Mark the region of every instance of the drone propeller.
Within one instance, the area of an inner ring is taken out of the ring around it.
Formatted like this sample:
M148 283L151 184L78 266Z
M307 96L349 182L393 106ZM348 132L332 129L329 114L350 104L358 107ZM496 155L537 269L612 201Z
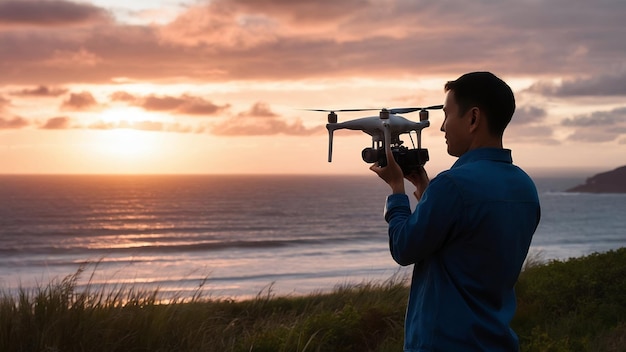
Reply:
M432 105L434 106L422 107L398 108L389 109L383 108L380 113L385 115L387 119L389 114L395 115L396 114L405 114L417 111L420 111L420 120L428 119L427 110L442 109L444 105ZM368 109L338 109L334 110L328 109L303 109L309 111L324 112L328 112L328 123L337 123L337 112L352 112L369 111L380 110L378 109L366 108ZM425 114L422 117L422 111Z
M378 109L338 109L334 110L326 109L304 109L307 111L330 112L328 113L339 112L350 112L367 111L380 110Z
M434 106L424 107L419 107L403 108L399 108L389 109L389 113L392 114L405 114L417 111L426 110L442 109L444 105L432 105Z
M377 109L339 109L335 110L323 109L303 109L307 111L328 112L328 123L337 123L337 116L336 112L351 112L366 111L379 110Z

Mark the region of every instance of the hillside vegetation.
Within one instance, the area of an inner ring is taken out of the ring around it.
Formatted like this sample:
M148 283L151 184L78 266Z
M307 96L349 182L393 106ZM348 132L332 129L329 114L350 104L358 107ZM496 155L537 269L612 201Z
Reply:
M200 290L195 298L159 304L159 292L142 292L129 287L110 290L75 292L77 277L83 273L80 269L76 274L32 292L21 290L17 295L4 292L0 298L0 351L283 351L402 351L404 313L408 294L407 281L401 278L393 278L383 283L369 283L337 287L333 292L314 294L302 297L274 297L270 289L251 300L237 301L203 298ZM615 251L562 261L529 264L524 270L517 285L518 311L512 325L520 337L521 351L626 351L626 247Z

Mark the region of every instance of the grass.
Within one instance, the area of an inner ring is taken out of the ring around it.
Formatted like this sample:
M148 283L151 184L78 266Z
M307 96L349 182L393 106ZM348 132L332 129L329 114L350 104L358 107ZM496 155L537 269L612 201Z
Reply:
M4 293L0 297L0 351L296 351L402 351L404 313L408 294L407 281L400 277L394 277L385 282L338 286L332 293L319 293L301 297L275 297L269 288L253 299L242 301L203 298L200 292L191 299L173 299L167 304L159 304L159 292L147 292L128 287L75 291L77 280L82 273L82 269L73 275L30 292L21 289L17 295ZM512 325L520 338L522 351L625 351L626 342L626 247L618 250L562 261L540 262L535 260L524 269L517 285L518 310Z

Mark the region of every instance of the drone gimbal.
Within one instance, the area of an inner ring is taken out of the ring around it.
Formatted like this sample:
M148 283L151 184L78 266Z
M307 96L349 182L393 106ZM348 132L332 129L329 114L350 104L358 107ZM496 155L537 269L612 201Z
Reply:
M362 155L363 160L368 163L378 162L380 166L387 166L386 151L388 147L405 174L410 174L429 160L428 150L421 147L421 133L422 129L430 126L428 110L444 108L442 104L437 106L385 109L380 110L379 116L366 117L338 123L336 112L349 112L378 110L376 109L349 109L333 110L313 109L312 111L328 112L328 123L326 127L329 133L328 162L332 162L333 132L340 129L360 130L372 136L372 146L364 149ZM404 142L400 139L400 135L406 133L410 134L413 130L417 135L417 146L413 145L412 149L402 146ZM419 111L419 122L413 122L399 115L409 113Z

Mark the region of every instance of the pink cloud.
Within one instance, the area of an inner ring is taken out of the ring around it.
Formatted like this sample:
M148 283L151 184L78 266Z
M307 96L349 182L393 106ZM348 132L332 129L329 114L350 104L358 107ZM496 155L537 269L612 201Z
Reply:
M103 62L103 59L96 54L82 47L69 50L60 50L56 49L52 52L51 57L43 61L41 64L53 68L59 68L66 67L70 68L83 67L89 68L90 67L94 67Z
M216 104L203 98L193 96L185 94L179 97L173 96L163 96L151 95L143 97L138 97L123 91L116 91L111 96L111 100L125 102L132 105L137 106L149 111L166 111L178 114L195 115L214 115L226 111L230 106L229 104L221 105Z
M271 117L269 118L277 117L278 115L272 111L267 103L259 102L257 102L252 106L250 110L239 114L239 116L260 117Z
M193 128L189 126L184 126L177 123L166 123L155 121L143 121L129 122L125 121L115 122L109 122L99 121L89 125L85 128L91 129L102 130L125 129L129 129L153 132L189 133L194 132Z
M12 95L23 96L46 97L56 97L65 94L67 91L67 89L61 88L52 88L44 85L40 85L34 88L28 88L18 91L11 93Z
M163 131L164 127L163 123L155 121L139 121L135 122L121 121L120 122L117 128L129 128L146 131Z
M129 93L122 91L116 91L110 95L110 99L113 101L119 101L132 103L136 100L135 96Z
M9 105L10 102L11 101L5 98L0 95L0 111L2 111L5 106Z
M242 113L219 124L213 125L209 131L213 134L223 136L262 136L283 134L299 136L316 134L326 130L323 126L319 126L308 128L298 119L290 123L271 111L270 107L266 103L258 102L253 105L248 111Z
M0 130L3 129L17 129L25 127L29 125L29 122L23 118L19 117L15 117L10 119L6 118L0 117Z
M41 126L41 129L51 130L55 130L66 129L70 128L70 124L71 120L69 117L55 117L47 120L43 126Z
M428 3L390 0L349 1L220 0L190 4L174 21L165 25L125 25L118 22L91 22L109 14L106 10L89 5L64 1L3 1L4 25L12 18L19 18L22 23L84 23L82 27L69 29L26 26L0 31L0 47L12 49L0 51L1 84L25 84L110 83L120 76L139 81L216 82L242 80L276 81L323 78L362 77L388 79L448 75L452 78L466 71L486 68L501 75L531 77L540 75L566 77L603 77L620 68L626 49L622 42L626 32L621 14L626 10L626 2L614 2L601 7L591 2L570 6L567 0L526 3L508 1L499 6L488 4L446 0ZM590 82L574 79L568 94L602 86L602 82ZM29 15L25 10L37 5L46 10L45 15L35 7ZM207 105L196 109L204 111L212 107Z
M91 93L87 92L83 92L79 93L72 93L68 99L64 101L62 105L62 109L71 110L88 110L98 106L97 102Z
M5 0L0 3L0 26L7 25L13 26L18 25L57 26L92 23L107 22L111 20L110 14L103 9L92 5L60 0Z
M283 120L277 119L266 120L236 119L214 126L209 130L212 134L220 136L264 136L281 134L285 135L302 136L317 134L324 130L321 126L309 128L303 125L302 121L298 120L292 123L289 123Z

